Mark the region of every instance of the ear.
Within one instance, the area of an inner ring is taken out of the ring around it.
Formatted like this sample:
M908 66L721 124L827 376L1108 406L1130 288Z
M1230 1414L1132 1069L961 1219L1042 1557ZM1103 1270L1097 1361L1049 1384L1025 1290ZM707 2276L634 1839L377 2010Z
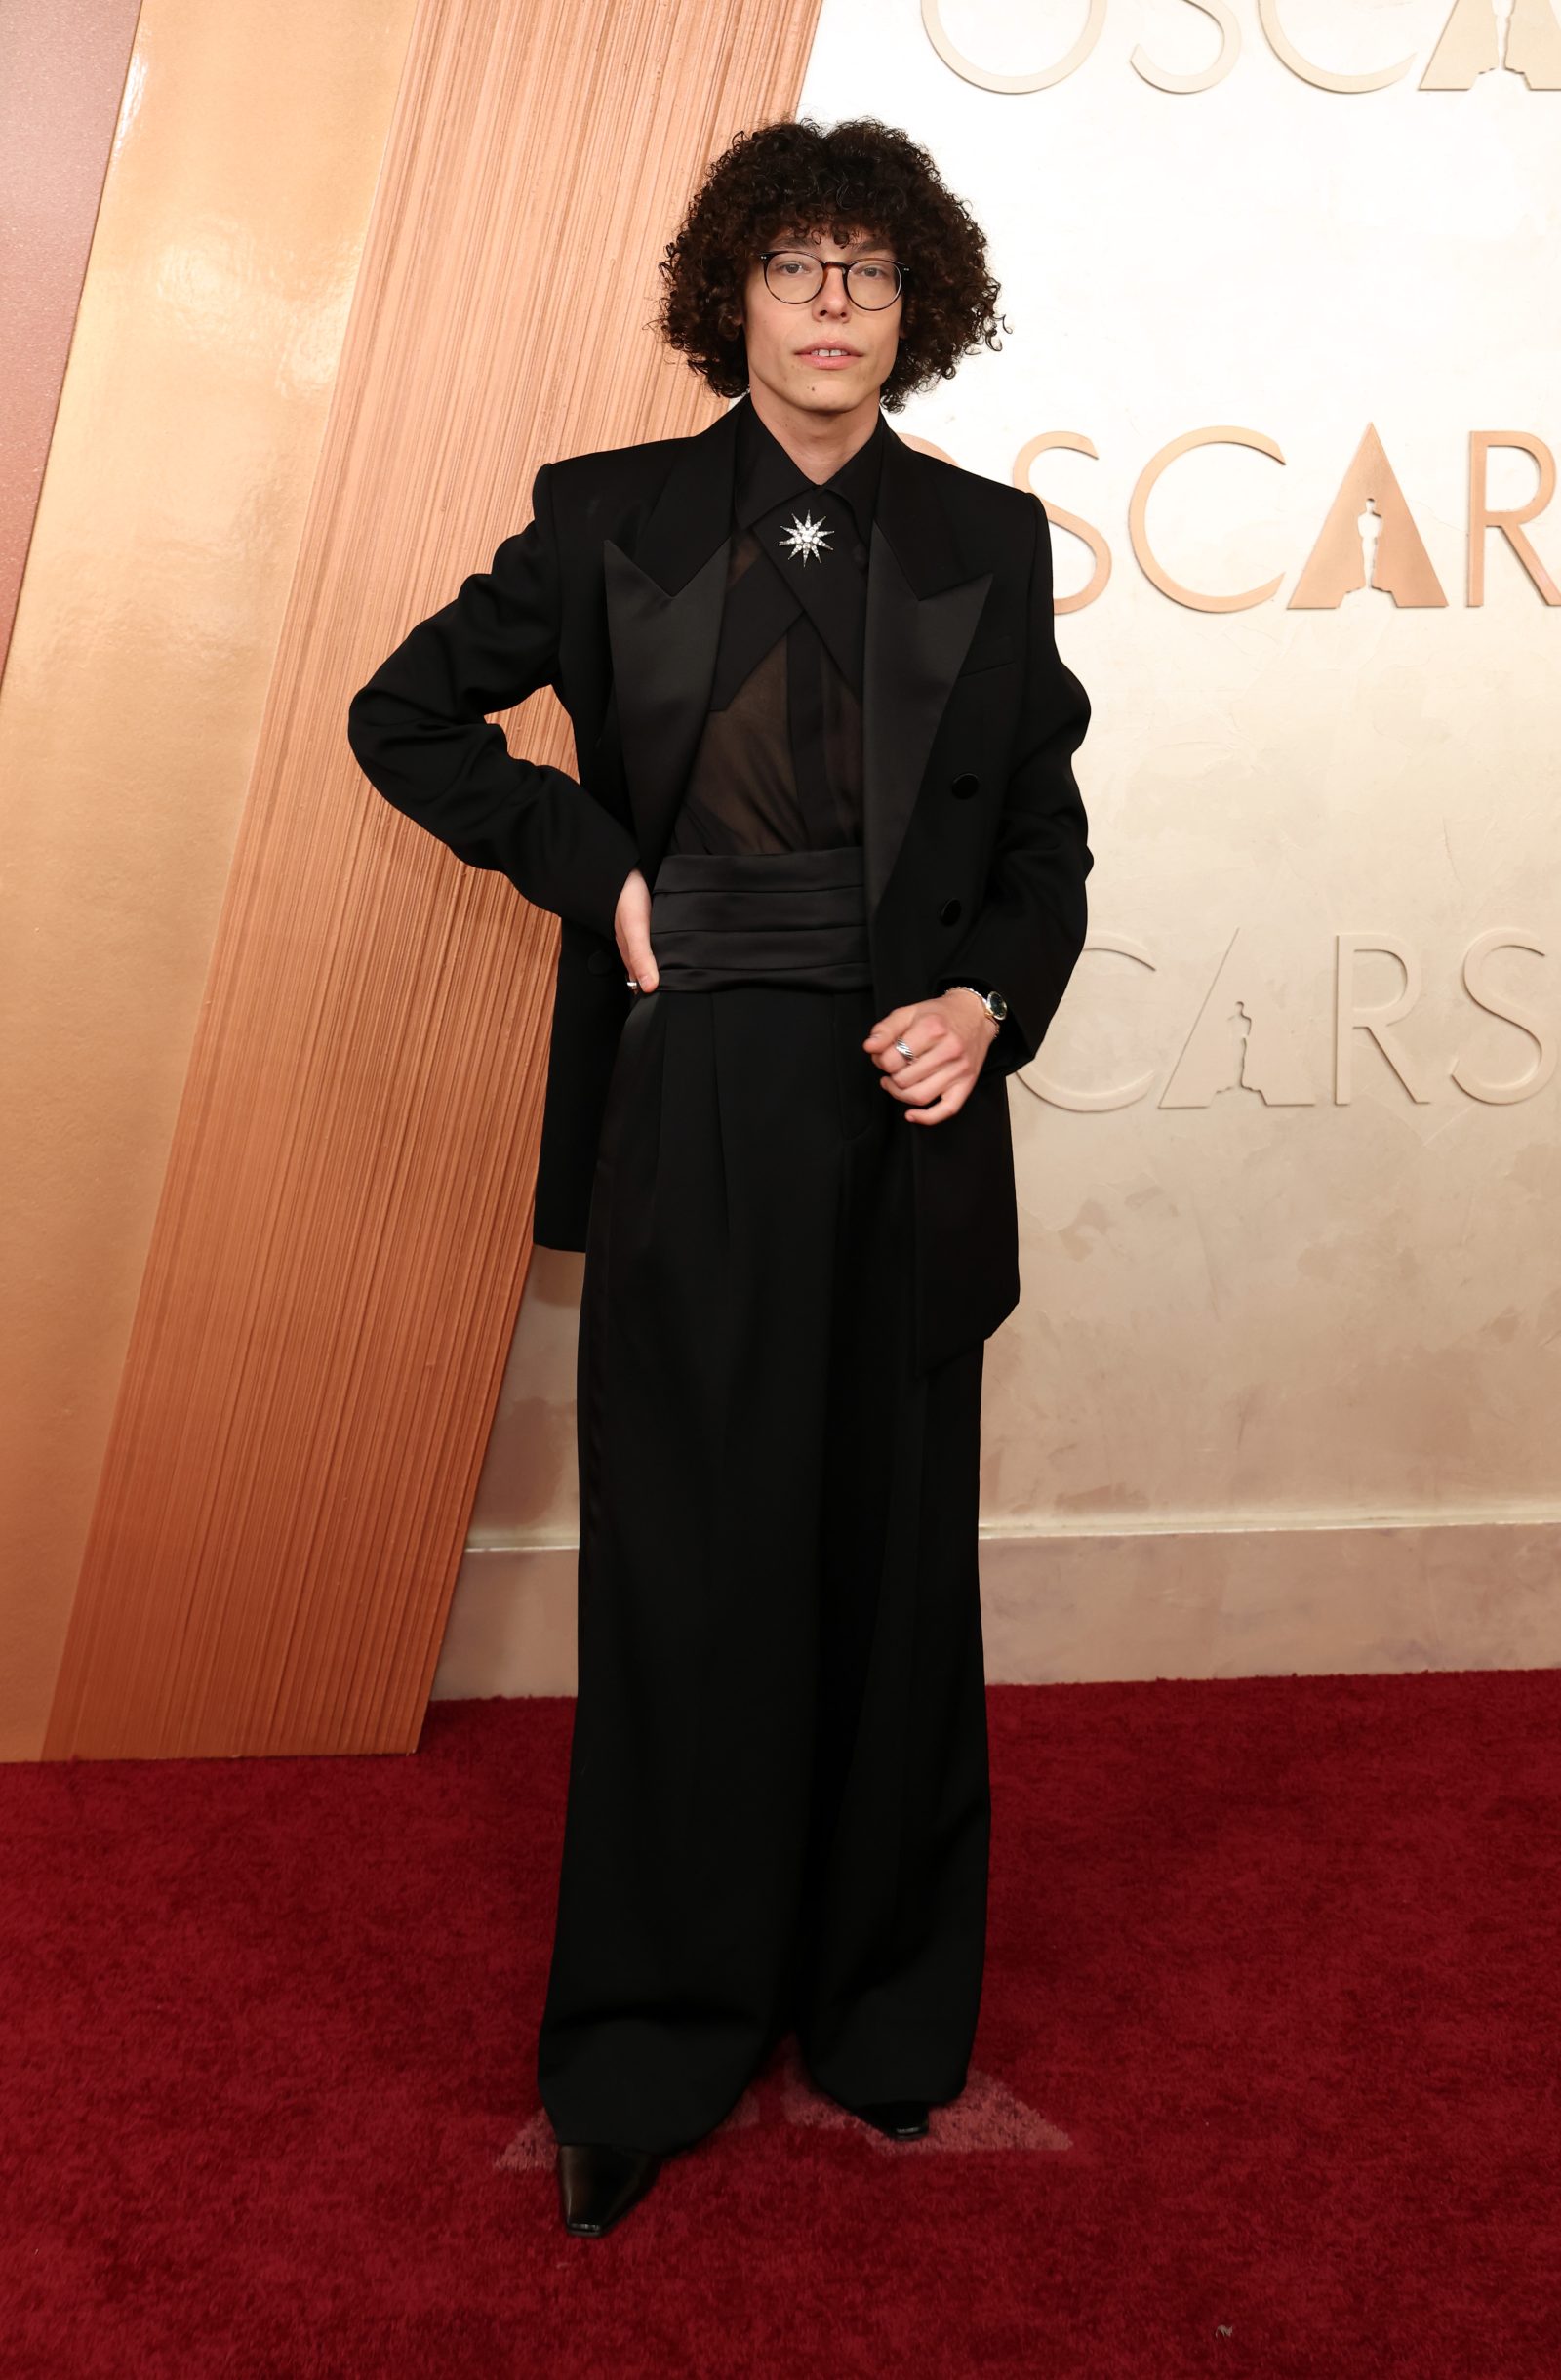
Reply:
M745 330L746 310L745 290L740 288L734 299L722 307L718 316L718 325L724 336L733 339L741 336Z

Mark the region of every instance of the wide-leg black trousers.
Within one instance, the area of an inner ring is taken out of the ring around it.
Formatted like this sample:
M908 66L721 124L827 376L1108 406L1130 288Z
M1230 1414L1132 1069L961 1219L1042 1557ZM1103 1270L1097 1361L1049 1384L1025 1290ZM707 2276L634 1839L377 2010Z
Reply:
M766 983L673 990L664 976L626 1017L604 1118L588 1230L577 1368L580 1484L579 1679L555 1939L538 2054L540 2094L558 2139L667 2151L693 2143L721 2121L782 2035L794 2030L814 2080L848 2105L900 2096L947 2101L965 2082L983 1972L990 1810L977 1554L981 1345L920 1377L910 1367L911 1135L916 1131L860 1045L875 1019L874 993Z

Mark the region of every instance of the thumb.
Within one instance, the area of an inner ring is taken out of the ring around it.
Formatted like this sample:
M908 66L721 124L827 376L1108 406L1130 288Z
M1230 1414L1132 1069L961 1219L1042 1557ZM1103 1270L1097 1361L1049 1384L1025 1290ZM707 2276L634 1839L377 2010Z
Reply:
M642 915L624 919L623 940L627 955L627 973L637 979L641 992L653 991L657 987L659 976L650 941L648 924Z
M633 926L628 934L628 974L634 978L643 992L654 992L657 986L657 962L650 951L650 935L643 926Z

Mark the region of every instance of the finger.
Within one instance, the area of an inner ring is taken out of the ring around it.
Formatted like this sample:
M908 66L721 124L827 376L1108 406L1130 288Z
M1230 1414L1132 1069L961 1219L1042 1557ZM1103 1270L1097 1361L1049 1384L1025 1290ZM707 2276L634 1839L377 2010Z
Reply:
M895 1008L876 1024L864 1038L862 1045L876 1060L882 1052L887 1051L897 1037L903 1037L921 1013L918 1003Z
M946 1037L947 1028L942 1020L923 1014L914 1014L910 1021L888 1038L880 1050L874 1053L878 1062L891 1071L901 1072L932 1051L936 1052Z
M655 989L659 979L647 926L637 921L630 923L625 921L624 939L627 948L626 974L636 979L642 993Z
M882 1088L908 1107L938 1096L953 1085L963 1083L968 1069L962 1058L957 1057L944 1066L930 1072L914 1083L909 1083L905 1076L883 1076Z
M909 1106L904 1110L904 1120L926 1124L935 1124L945 1121L962 1108L969 1093L970 1084L963 1083L945 1092L936 1106L923 1107Z
M913 1088L924 1083L936 1069L957 1060L963 1053L959 1037L949 1029L937 1029L928 1037L924 1027L922 1044L905 1035L913 1054L905 1060L892 1047L884 1063L884 1071L898 1083Z

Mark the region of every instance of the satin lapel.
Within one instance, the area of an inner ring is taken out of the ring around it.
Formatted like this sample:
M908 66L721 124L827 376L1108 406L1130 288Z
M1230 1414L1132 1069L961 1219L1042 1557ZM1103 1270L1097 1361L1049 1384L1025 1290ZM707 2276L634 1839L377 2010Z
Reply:
M961 559L938 486L940 465L906 445L891 429L882 467L869 550L863 668L863 787L866 900L869 919L883 897L924 776L933 741L977 625L993 573L960 579Z
M604 541L604 579L621 760L643 870L652 878L664 848L707 709L718 644L731 543L731 511L735 458L736 407L685 442L636 540L632 556L610 539Z

